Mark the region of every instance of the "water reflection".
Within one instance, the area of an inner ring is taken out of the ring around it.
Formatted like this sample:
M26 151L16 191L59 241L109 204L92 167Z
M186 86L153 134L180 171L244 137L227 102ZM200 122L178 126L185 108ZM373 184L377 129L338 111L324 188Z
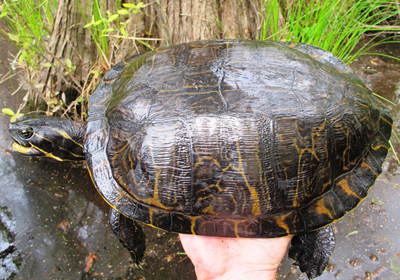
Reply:
M15 222L12 218L11 213L7 209L7 207L0 207L0 263L1 261L0 269L0 273L1 277L12 278L18 274L22 259L21 260L21 255L14 244L15 240L15 233L13 229L15 228Z

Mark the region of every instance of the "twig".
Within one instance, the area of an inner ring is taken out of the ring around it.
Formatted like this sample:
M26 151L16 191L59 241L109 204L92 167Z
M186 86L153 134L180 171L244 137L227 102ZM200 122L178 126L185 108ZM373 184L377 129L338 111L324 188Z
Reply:
M10 95L12 96L16 93L22 88L22 84Z

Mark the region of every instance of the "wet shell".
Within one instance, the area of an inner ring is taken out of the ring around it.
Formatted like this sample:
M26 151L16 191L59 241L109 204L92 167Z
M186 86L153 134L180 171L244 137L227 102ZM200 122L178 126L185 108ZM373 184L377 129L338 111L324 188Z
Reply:
M330 53L306 44L236 40L218 40L182 44L137 55L119 63L108 72L91 98L85 148L90 171L97 188L110 205L128 217L168 231L214 236L237 237L273 237L305 233L322 227L341 217L357 205L365 196L379 174L388 151L392 124L388 111L364 84L346 65Z

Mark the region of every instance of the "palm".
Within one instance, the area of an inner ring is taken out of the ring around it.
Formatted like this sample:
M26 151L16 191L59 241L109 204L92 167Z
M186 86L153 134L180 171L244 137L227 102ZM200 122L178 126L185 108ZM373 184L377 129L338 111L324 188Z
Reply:
M217 279L221 280L226 279L275 279L277 269L285 253L291 237L287 237L267 239L226 238L186 235L180 235L183 247L195 267L198 280Z

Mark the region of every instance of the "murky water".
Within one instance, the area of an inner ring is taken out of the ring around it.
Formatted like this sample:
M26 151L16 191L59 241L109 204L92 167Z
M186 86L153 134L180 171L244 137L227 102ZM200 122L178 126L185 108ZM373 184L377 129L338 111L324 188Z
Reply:
M0 279L191 279L195 279L192 264L184 254L177 235L164 232L145 226L148 245L143 269L134 269L128 253L122 246L108 227L108 206L97 193L84 166L79 164L65 163L53 163L43 160L33 160L10 152L11 141L7 133L8 117L2 116L0 123ZM384 174L380 177L368 196L357 208L335 224L337 245L332 257L329 269L319 279L365 279L369 276L374 279L400 279L400 242L398 238L400 222L400 171L391 151L384 166ZM400 90L400 65L386 59L378 58L364 58L354 65L361 78L376 92L398 104ZM285 258L279 270L280 279L307 279L292 265L292 261ZM1 108L17 108L18 98L10 97L10 83L0 84ZM1 42L0 47L1 73L8 72L7 56L9 45ZM393 108L392 115L397 123L396 131L398 132L399 108ZM400 151L400 145L395 144L396 151ZM393 54L400 57L400 53Z

